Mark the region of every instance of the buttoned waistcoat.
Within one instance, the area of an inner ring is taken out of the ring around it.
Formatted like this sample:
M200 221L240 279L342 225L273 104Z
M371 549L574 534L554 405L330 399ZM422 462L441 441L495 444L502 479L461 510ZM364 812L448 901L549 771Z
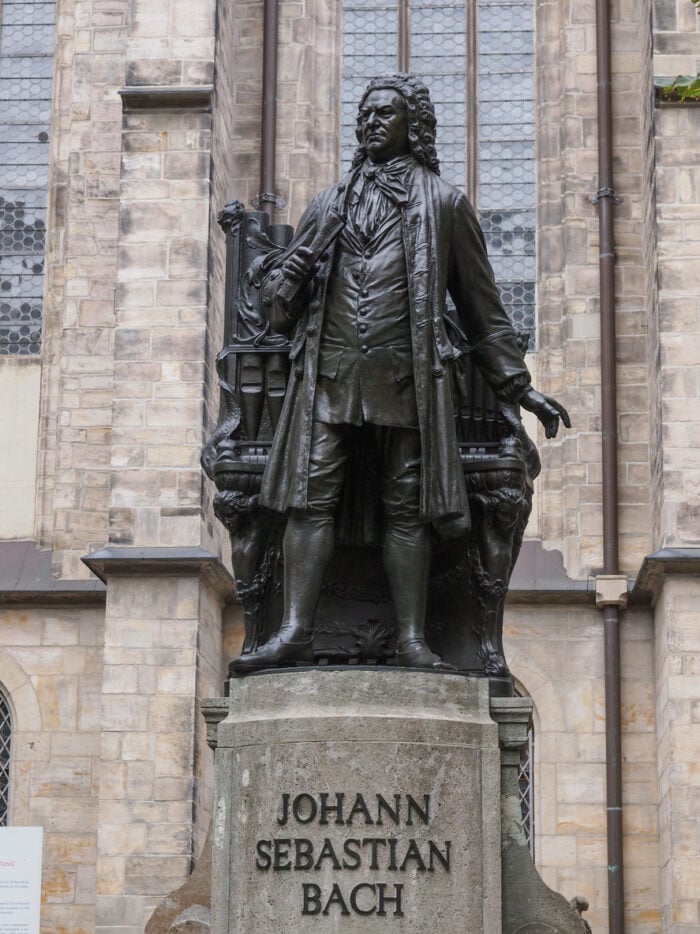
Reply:
M531 381L509 319L501 303L477 218L464 194L415 161L407 176L408 202L401 209L401 232L407 276L413 379L422 453L420 512L423 520L439 526L444 522L468 524L468 507L455 427L455 410L450 370L460 353L450 338L450 324L445 311L448 291L455 305L456 326L467 336L476 363L496 393L506 401L516 401ZM287 256L303 245L308 246L331 209L342 210L351 174L338 185L317 194L302 217L293 240L266 277L262 297L274 331L292 332L291 373L285 401L262 481L260 504L278 511L305 508L311 438L318 382L321 339L337 243L327 251L313 285L289 308L276 294L283 279L280 268Z
M326 296L322 329L315 400L315 417L325 422L358 425L365 423L388 426L419 428L413 373L408 282L399 207L386 199L386 211L375 229L367 231L356 223L357 211L349 206L347 224L338 239Z

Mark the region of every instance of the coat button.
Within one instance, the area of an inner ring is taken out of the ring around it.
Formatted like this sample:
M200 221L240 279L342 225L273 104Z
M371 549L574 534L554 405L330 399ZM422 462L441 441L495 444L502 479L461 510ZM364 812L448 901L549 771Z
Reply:
M320 307L320 303L316 301L315 301L310 304L310 310L311 312L315 312L319 311Z
M362 344L360 350L361 348L362 353L366 353L365 354L369 352L369 346L366 344Z
M356 268L351 271L351 276L355 281L359 281L361 277L361 273L359 269Z
M359 334L363 334L367 333L368 329L367 325L363 323L359 327Z
M317 333L317 329L315 326L311 325L306 328L306 332L307 336L312 337L316 335Z

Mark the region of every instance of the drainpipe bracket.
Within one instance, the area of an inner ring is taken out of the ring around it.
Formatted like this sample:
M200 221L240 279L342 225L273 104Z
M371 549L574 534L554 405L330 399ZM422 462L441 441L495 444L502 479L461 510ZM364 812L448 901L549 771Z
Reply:
M596 205L603 198L611 198L614 204L617 205L621 204L624 200L622 196L616 193L613 188L605 187L606 188L601 188L594 194L588 197L589 203Z
M255 210L261 210L265 203L270 203L274 205L275 210L280 211L284 209L287 203L284 198L274 193L268 192L263 192L254 197L251 201L251 204Z
M628 597L628 581L626 576L622 575L598 575L595 579L596 607L615 606L622 608L626 608Z

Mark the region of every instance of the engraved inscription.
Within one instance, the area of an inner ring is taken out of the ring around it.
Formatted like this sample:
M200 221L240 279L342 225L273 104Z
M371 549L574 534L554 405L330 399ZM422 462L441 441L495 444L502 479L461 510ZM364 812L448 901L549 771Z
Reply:
M255 850L255 867L262 872L297 872L312 873L327 869L338 872L405 873L409 871L420 873L451 872L451 841L418 836L420 828L429 828L431 821L431 795L394 794L389 796L341 792L303 793L298 794L282 793L276 824L287 829L288 835L257 839ZM302 881L300 895L301 915L368 915L403 917L403 882L385 877L380 880L344 882L343 878L324 889L318 882ZM293 836L293 828L297 826L307 829L311 826L353 828L348 836L325 836L315 840L305 835ZM387 834L362 835L358 828L369 826L387 828Z

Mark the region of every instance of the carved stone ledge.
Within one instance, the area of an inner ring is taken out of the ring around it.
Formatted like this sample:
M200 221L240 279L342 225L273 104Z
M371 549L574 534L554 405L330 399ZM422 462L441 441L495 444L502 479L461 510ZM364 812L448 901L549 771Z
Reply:
M106 583L111 576L154 576L177 575L201 576L219 595L226 602L235 602L235 586L233 578L217 556L198 546L190 547L113 547L109 546L85 556L81 559L96 576Z
M633 596L644 596L651 599L652 605L656 600L667 577L673 575L679 575L700 576L700 548L666 548L646 556L636 580L632 592Z
M207 726L207 742L211 749L215 751L217 744L217 736L218 724L228 715L229 709L229 702L227 697L221 698L208 698L200 700L200 709Z

